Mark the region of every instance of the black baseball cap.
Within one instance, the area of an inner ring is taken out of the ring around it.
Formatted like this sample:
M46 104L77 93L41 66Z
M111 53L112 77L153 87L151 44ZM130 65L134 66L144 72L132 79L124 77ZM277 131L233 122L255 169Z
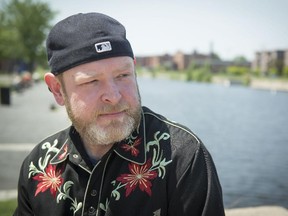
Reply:
M51 30L46 41L46 45L49 65L53 74L57 75L67 70L79 65L90 62L107 58L122 56L127 56L134 58L133 51L129 42L126 37L126 31L124 26L116 20L106 15L99 13L78 13L80 14L73 15L57 23Z

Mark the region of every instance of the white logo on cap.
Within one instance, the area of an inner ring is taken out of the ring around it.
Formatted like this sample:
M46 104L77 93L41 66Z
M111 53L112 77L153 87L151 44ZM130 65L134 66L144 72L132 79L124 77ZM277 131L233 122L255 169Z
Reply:
M95 44L95 46L97 53L100 53L110 51L112 50L112 47L109 41L105 41L107 42L103 42Z

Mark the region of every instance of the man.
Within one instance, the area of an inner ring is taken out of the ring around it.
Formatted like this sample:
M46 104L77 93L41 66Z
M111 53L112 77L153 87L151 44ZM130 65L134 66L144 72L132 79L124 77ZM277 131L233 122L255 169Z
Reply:
M14 215L67 216L68 215L127 216L166 216L203 215L220 216L224 214L221 188L212 159L202 143L188 128L167 119L142 106L136 80L134 55L126 36L125 28L117 21L110 17L97 13L89 13L71 16L55 25L48 36L47 43L48 58L52 73L45 74L45 80L50 90L53 94L58 104L64 105L72 122L72 126L45 139L30 153L23 163L20 174L18 189L18 206Z

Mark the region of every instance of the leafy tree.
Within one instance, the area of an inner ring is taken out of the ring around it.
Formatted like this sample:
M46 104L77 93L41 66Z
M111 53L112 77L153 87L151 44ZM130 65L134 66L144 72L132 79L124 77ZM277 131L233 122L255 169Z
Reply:
M238 76L245 75L249 73L249 68L241 66L231 66L227 67L227 72L229 75L233 75Z
M45 56L45 50L43 44L47 34L47 32L50 27L50 22L53 18L55 14L49 7L48 3L38 2L35 0L9 0L1 4L0 11L0 38L1 42L0 49L0 58L12 60L20 60L26 63L30 72L33 72L35 63L44 62Z
M206 64L200 67L197 67L195 64L191 63L186 71L186 80L189 81L206 82L210 82L212 78L212 76L209 66L210 68L209 64Z
M235 64L240 64L247 63L248 62L246 58L243 56L238 56L234 58L233 61Z

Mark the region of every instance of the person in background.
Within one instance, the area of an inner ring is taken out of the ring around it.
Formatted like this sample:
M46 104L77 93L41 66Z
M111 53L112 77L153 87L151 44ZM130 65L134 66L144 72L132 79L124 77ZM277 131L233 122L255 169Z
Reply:
M120 216L220 216L224 215L222 191L212 158L200 139L188 128L172 121L142 105L136 78L134 54L127 38L124 26L114 19L101 13L80 13L62 20L53 27L46 40L48 59L51 72L45 74L45 81L58 104L65 106L72 125L68 128L46 138L35 147L23 162L20 172L18 187L18 206L15 211L14 215L64 216L75 215Z

